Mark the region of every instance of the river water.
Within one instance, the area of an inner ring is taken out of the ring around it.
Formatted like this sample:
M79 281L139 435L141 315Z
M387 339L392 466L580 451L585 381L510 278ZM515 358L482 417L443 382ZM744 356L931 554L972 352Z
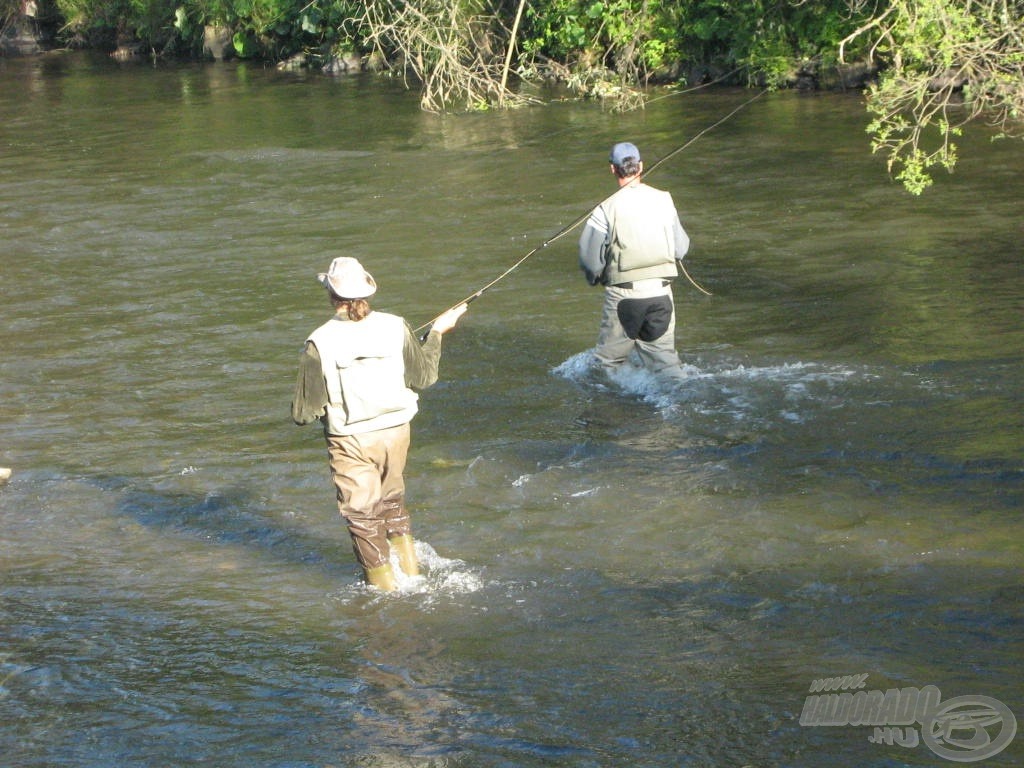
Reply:
M446 340L441 382L422 394L408 471L409 501L427 574L388 596L364 587L334 507L320 431L291 424L288 407L303 338L330 313L315 276L337 255L358 256L381 284L374 304L420 325L484 285L612 192L606 151L621 138L637 142L650 165L754 95L740 90L671 95L626 116L560 100L520 111L452 116L426 115L399 82L290 75L248 64L129 66L73 54L0 61L0 353L0 464L15 471L0 493L0 747L3 766L85 766L840 767L938 766L984 756L986 766L1018 766L1024 759L1024 734L1006 742L1024 711L1022 351L1024 347L1024 152L977 125L962 138L960 165L918 199L900 190L870 151L858 95L765 94L661 167L648 181L672 192L693 242L688 269L714 296L677 283L678 341L689 376L672 385L632 370L610 381L590 361L601 299L576 269L576 230L541 250L481 298ZM1002 718L943 740L927 723L800 722L815 680L857 674L862 692L938 687L944 700L1000 702Z

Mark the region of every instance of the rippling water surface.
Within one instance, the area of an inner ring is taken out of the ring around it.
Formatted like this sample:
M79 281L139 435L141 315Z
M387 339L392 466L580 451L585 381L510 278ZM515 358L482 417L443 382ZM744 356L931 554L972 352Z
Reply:
M1024 501L1022 175L1020 144L994 143L980 126L963 139L958 171L917 199L893 185L869 150L858 96L766 94L659 169L650 183L671 190L693 241L689 270L714 296L677 284L678 340L689 376L671 385L634 370L610 381L590 359L601 298L575 268L575 232L545 248L482 297L446 341L441 383L422 394L409 469L409 498L427 575L386 596L363 587L332 499L321 434L292 426L287 412L302 340L330 312L314 277L336 254L360 257L382 285L374 304L421 324L478 289L610 193L606 148L626 137L656 160L751 98L747 91L672 95L628 116L568 102L502 114L428 116L399 84L286 75L248 65L120 66L78 55L0 61L0 314L0 464L15 471L0 493L0 745L4 766L484 766L891 767L953 764L930 747L880 743L871 727L800 725L813 680L866 673L865 691L937 685L944 698L990 696L1024 719L1021 509ZM985 759L984 766L1017 766L1024 757L1024 736Z

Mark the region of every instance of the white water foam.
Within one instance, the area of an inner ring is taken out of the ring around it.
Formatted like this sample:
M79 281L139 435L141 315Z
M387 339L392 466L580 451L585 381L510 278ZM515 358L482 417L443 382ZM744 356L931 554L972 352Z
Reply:
M570 381L600 390L615 390L638 397L651 404L667 417L673 414L684 404L693 403L696 410L706 413L730 413L737 418L743 418L766 396L785 406L778 416L788 421L799 422L803 420L799 405L808 402L827 403L835 387L854 378L872 378L868 373L846 366L801 362L787 362L762 366L752 366L724 361L703 368L690 364L683 364L680 370L670 375L654 374L633 360L610 372L605 372L591 349L574 355L552 370L553 374Z
M405 575L400 568L396 554L392 551L391 562L396 581L396 594L403 595L417 594L446 595L464 594L475 592L483 587L483 580L469 568L463 560L446 558L440 555L427 543L417 539L415 543L416 554L421 566L421 575L413 577Z
M625 393L643 398L660 408L670 408L679 401L678 396L673 396L681 382L700 375L699 369L688 365L682 367L681 375L669 376L657 376L635 362L630 362L607 374L598 361L592 350L587 350L571 357L551 371L556 375L576 383L602 390L607 390L613 387Z

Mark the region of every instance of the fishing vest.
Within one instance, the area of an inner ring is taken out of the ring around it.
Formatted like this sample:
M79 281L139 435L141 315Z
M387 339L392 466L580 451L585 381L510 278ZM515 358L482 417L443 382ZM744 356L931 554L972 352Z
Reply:
M605 283L611 285L655 278L671 278L676 276L674 224L678 216L670 193L642 184L620 190L601 205L609 226L606 259Z
M375 311L360 321L352 321L342 317L335 317L315 330L309 337L319 354L328 396L325 426L328 434L349 435L393 427L409 422L418 410L418 395L405 385L404 347L406 330L402 317Z

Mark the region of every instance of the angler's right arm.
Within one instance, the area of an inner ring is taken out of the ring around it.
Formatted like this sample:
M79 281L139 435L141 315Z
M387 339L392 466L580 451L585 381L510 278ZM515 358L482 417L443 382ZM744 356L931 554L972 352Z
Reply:
M603 213L598 207L587 221L579 240L579 264L589 284L596 285L602 283L606 265L606 251L607 225L603 220Z

